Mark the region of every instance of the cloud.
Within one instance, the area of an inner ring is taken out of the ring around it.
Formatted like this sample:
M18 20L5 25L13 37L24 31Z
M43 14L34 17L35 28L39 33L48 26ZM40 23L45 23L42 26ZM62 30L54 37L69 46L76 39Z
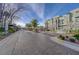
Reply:
M44 15L45 5L43 4L38 3L40 4L29 4L34 12L36 13L39 18L43 19L44 17Z
M16 25L20 25L21 27L25 27L25 26L24 22L20 21L16 21L15 23Z

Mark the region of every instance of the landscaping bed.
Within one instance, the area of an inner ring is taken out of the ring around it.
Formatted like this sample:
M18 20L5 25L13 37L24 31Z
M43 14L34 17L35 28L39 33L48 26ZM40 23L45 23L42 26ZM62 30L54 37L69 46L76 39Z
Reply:
M5 33L3 28L0 28L0 41L6 37L7 37L13 33L17 31L12 27L10 27L7 34Z
M6 34L3 32L4 33L0 33L0 41L10 35L11 33Z
M71 42L78 44L79 44L79 34L75 34L71 36L67 35L69 36L65 35L59 35L58 38L62 40L65 40Z

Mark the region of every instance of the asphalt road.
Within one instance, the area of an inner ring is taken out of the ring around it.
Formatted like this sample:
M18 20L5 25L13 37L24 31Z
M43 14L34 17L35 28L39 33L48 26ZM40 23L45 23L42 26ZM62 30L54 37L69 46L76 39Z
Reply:
M4 39L0 41L0 54L3 55L78 55L79 53L79 52L77 52L69 48L63 46L56 43L51 40L49 39L51 39L50 36L42 34L43 33L36 33L24 30L21 30L17 32Z

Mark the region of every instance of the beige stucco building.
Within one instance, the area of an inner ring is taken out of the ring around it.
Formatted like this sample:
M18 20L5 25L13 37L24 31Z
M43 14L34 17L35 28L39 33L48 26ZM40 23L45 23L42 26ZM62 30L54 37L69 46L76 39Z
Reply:
M46 19L45 25L45 29L52 31L53 27L53 20L52 19L48 19L47 21Z
M62 16L58 16L52 17L54 18L49 21L48 22L48 29L53 30L57 32L61 32L65 33L66 32L70 32L72 30L79 30L79 8L76 9L69 12L69 13Z
M79 8L76 9L69 12L72 14L72 22L71 27L72 25L72 30L76 30L79 29Z

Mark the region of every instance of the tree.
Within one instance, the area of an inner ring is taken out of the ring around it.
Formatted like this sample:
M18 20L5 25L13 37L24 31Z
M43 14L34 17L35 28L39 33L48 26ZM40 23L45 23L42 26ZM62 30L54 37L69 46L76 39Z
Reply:
M4 3L3 2L0 12L1 10L0 15L1 15L0 18L2 19L2 23L3 25L2 26L6 32L8 29L8 25L11 25L9 24L13 25L12 24L13 19L18 16L16 16L17 12L18 12L22 10L22 8L16 7L18 8L14 8L13 6L10 5L12 4Z
M32 27L30 23L28 23L27 25L26 23L26 27L28 30L32 30Z
M32 19L32 21L30 23L26 24L26 26L29 30L33 30L36 31L38 27L38 21L36 19Z
M35 31L36 33L38 25L38 21L36 19L32 19L31 23L33 31Z
M42 31L44 30L44 26L38 26L38 29Z
M35 19L34 18L31 22L33 28L36 28L38 25L38 21Z
M10 15L10 14L6 8L6 4L4 3L2 4L0 5L2 5L1 10L1 14L0 12L1 16L2 24L2 29L3 27L6 33L8 29L8 26L7 21Z
M17 8L19 9L11 9L10 12L11 12L10 15L10 20L9 24L12 24L13 18L14 18L16 13L22 10L22 8Z
M31 27L31 24L29 23L25 25L27 26L25 27Z

